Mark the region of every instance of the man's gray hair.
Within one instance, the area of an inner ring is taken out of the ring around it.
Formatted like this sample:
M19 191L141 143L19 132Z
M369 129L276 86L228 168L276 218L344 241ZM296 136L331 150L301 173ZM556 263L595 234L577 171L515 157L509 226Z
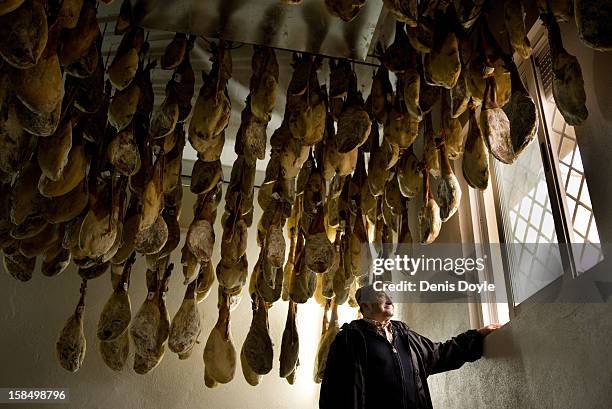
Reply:
M369 303L369 304L381 302L381 297L392 299L391 295L386 291L378 291L375 289L373 284L369 284L362 287L358 288L355 294L355 298L357 302L360 306L365 303Z

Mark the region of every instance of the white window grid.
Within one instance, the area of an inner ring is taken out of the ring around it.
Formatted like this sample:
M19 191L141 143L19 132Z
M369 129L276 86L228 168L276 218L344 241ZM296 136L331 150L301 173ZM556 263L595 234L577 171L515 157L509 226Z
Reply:
M535 56L538 62L540 75L544 92L544 97L542 103L544 120L546 124L553 153L553 161L558 177L560 187L563 191L561 196L571 241L576 275L581 274L603 260L603 252L601 248L599 235L595 218L591 203L589 191L583 167L579 148L574 127L566 123L561 113L556 107L552 93L552 77L551 60L549 48L545 44Z

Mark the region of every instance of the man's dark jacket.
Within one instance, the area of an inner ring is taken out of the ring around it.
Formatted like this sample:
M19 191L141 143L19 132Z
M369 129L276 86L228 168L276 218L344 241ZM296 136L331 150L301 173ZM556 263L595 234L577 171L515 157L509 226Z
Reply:
M384 396L384 391L366 391L365 384L367 361L367 351L364 324L364 320L355 320L350 323L344 324L330 347L320 393L319 405L320 409L365 409L365 393L374 393ZM472 362L482 357L483 337L477 330L470 330L444 342L434 342L409 329L407 325L400 321L391 321L396 336L401 336L410 347L414 385L406 385L415 388L416 409L432 409L432 404L427 382L427 376L434 374L459 368L466 362Z

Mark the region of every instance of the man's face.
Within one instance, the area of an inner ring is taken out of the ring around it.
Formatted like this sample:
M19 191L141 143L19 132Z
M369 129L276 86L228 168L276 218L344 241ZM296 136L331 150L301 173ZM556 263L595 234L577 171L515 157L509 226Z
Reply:
M367 303L366 308L363 315L367 318L373 319L381 321L383 320L390 319L394 314L394 306L392 301L388 295L383 292L378 292L376 298L376 303Z

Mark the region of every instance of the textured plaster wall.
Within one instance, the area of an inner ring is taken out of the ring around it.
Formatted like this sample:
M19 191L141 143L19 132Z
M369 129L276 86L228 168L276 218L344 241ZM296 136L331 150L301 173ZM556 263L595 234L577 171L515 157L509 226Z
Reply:
M465 365L461 369L429 377L429 383L435 408L460 409L466 408L509 409L610 409L612 403L612 304L579 305L575 304L530 305L517 317L486 339L484 358L474 363ZM463 331L467 324L467 306L462 304L427 305L421 304L404 309L404 319L414 330L435 340L444 340Z

